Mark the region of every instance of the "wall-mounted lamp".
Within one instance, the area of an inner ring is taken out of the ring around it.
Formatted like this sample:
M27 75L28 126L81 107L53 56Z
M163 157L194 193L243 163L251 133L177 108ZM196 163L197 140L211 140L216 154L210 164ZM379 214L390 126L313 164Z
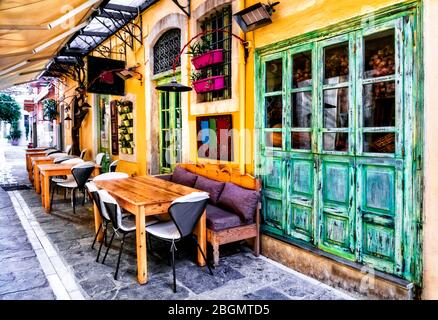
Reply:
M259 28L272 23L271 16L275 11L274 6L278 5L281 2L275 2L266 4L258 3L253 5L238 12L233 15L236 21L240 27L245 33Z

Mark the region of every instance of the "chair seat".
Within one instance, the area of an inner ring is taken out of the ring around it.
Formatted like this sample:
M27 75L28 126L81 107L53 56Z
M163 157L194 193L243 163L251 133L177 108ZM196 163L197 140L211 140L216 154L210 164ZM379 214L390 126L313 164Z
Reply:
M69 181L68 181L57 183L58 186L66 188L77 188L78 186L75 180Z
M206 209L207 217L207 228L216 231L222 230L239 226L245 225L245 224L238 215L228 211L222 209L216 206L211 205L207 205Z
M173 240L180 239L180 234L174 222L173 221L170 221L166 222L161 222L150 225L146 227L146 232L147 232L152 235L160 238L165 239Z
M75 181L73 175L69 175L65 176L67 177L66 179L62 178L52 178L52 182L57 183L61 183Z
M130 217L135 217L134 215L130 214L126 215L123 215L122 218L122 225L121 227L122 231L126 232L130 232L135 230L136 228L136 223L135 219L131 219ZM146 227L150 226L150 225L158 223L159 221L155 219L151 219L151 220L145 222Z

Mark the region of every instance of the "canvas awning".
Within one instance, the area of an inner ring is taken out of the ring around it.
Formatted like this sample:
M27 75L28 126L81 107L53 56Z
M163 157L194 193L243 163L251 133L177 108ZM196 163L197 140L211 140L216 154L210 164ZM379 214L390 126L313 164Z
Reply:
M49 62L62 46L79 30L88 24L87 19L104 0L1 0L0 5L0 90L7 88L16 84L27 82L37 78L47 67Z

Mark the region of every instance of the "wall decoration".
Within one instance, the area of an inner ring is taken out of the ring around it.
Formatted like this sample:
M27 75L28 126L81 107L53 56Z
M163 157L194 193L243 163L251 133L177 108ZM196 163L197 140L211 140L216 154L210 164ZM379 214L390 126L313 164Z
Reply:
M112 155L118 155L119 153L118 129L118 100L114 100L110 102L110 107L111 127L111 151Z
M132 162L136 162L135 135L135 121L134 117L135 113L135 96L130 94L124 98L116 101L117 106L118 120L118 134L119 156L120 159L125 161Z
M233 161L232 127L232 119L231 115L222 115L218 116L211 116L197 117L197 136L198 158L206 158L214 160Z

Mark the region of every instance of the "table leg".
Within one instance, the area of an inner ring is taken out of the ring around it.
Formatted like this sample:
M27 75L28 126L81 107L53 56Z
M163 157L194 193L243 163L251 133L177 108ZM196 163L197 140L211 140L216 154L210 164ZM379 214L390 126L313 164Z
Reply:
M207 249L206 228L206 212L205 210L198 222L196 229L197 239L200 246L205 254L207 255ZM199 249L198 250L198 256L197 254L198 261L198 265L200 266L204 266L207 264L206 263Z
M29 155L27 154L25 155L26 161L26 170L29 171L30 170L29 159Z
M44 198L45 194L44 185L44 176L43 174L42 176L40 172L41 185L41 202L44 209L45 204L45 200Z
M51 208L50 207L50 179L49 175L46 174L44 177L44 182L43 180L45 196L44 197L44 207L47 213L50 213Z
M94 217L95 221L95 230L96 234L99 230L100 225L101 227L102 221L101 217L98 211L97 205L96 205L93 200ZM103 230L101 229L98 236L97 237L97 241L101 242L102 240L103 242Z
M38 195L41 191L40 179L40 175L38 165L35 165L34 168L34 185L36 193L38 193Z
M32 167L31 158L32 157L28 156L26 158L26 167L28 171L29 182L30 181L32 181Z
M145 207L141 207L137 209L136 216L136 241L137 263L137 267L138 271L137 278L139 283L143 284L147 283L148 279L147 268L147 253L146 242L145 219Z
M99 175L100 173L100 168L98 167L96 167L93 172L93 175L94 177Z

